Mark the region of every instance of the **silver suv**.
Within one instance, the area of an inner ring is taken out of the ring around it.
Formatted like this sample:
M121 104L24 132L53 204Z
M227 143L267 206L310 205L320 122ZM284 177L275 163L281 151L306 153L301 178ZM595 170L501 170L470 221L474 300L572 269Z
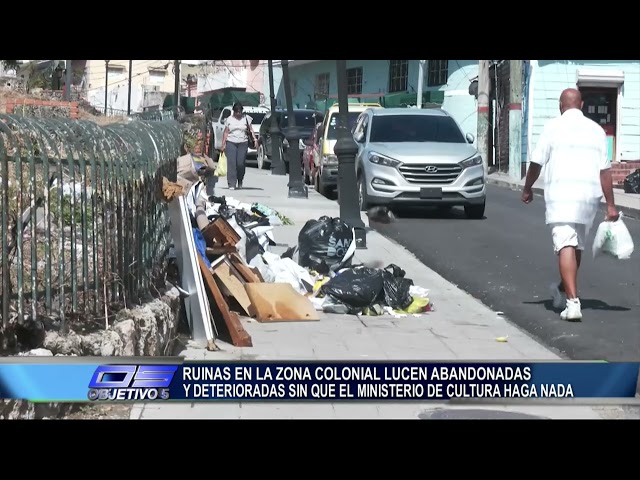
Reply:
M471 133L465 136L456 122L448 113L440 109L389 108L385 109L369 109L362 113L354 129L354 137L359 147L356 163L360 203L361 210L365 210L373 206L438 206L442 207L463 206L468 218L480 219L484 217L486 196L485 169L481 156L473 145L474 137Z

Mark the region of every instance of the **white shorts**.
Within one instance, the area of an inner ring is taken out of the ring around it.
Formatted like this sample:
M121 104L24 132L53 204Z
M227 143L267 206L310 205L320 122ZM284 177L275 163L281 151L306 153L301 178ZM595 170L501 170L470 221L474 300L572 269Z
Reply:
M586 225L580 224L552 224L552 235L555 255L558 255L561 250L566 247L573 247L579 250L584 250L585 246L586 229Z

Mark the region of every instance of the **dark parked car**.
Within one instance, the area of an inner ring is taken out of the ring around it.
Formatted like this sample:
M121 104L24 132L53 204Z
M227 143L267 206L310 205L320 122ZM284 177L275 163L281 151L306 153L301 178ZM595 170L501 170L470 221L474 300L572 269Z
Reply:
M324 116L322 112L311 109L294 109L295 123L298 128L300 134L299 149L301 156L306 146L303 141L311 137L317 124L323 121ZM272 141L270 132L271 124L271 113L268 113L260 124L257 154L257 160L258 168L269 168L271 163L272 151ZM282 109L277 109L276 113L280 130L286 138L288 126L288 113ZM282 143L283 149L282 151L285 162L287 162L286 152L288 147L288 143L285 139Z

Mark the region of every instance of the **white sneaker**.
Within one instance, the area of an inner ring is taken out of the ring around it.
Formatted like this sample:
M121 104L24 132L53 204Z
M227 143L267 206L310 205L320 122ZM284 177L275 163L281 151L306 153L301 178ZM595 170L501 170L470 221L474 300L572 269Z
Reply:
M560 291L559 286L560 288L560 283L555 283L550 286L551 297L552 295L553 306L555 309L559 309L566 305L566 297L564 293Z
M581 304L579 299L567 299L566 303L566 307L560 315L561 319L567 321L574 322L581 321L582 317L581 308Z

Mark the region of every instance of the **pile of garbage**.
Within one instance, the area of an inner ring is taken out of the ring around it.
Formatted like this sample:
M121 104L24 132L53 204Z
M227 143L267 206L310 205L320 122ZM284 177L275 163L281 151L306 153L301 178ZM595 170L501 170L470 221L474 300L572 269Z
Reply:
M356 246L354 230L339 218L325 217L308 221L299 233L297 251L298 263L313 281L313 287L308 293L315 308L326 313L351 314L359 314L376 316L385 314L401 317L410 314L417 315L434 310L429 298L429 291L414 284L412 280L406 277L406 271L393 263L384 268L376 268L352 264Z
M408 316L419 315L433 310L428 290L415 285L402 268L394 264L381 268L354 264L356 242L354 229L338 218L323 217L307 221L298 234L297 245L290 247L275 243L274 227L293 224L290 220L268 206L258 203L246 203L231 197L208 195L200 173L212 167L209 158L187 155L178 159L179 181L173 182L163 179L163 197L170 205L176 262L180 273L188 320L193 331L195 325L201 325L209 344L226 331L232 344L239 346L252 346L252 339L239 321L238 314L253 318L260 323L321 320L317 312L344 314Z

